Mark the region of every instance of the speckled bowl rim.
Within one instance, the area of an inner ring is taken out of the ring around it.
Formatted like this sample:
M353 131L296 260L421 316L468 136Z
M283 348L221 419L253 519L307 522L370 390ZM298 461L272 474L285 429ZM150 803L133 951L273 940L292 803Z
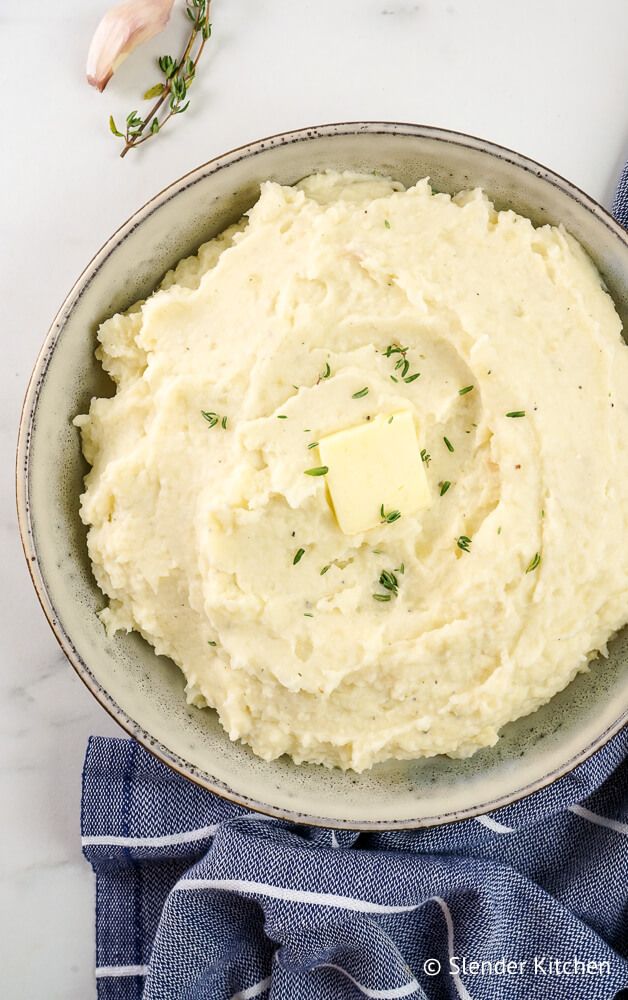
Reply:
M321 137L362 134L393 134L427 138L483 152L533 174L570 197L593 215L628 247L628 234L606 209L575 185L543 165L508 148L468 134L432 126L384 121L356 122L351 121L314 126L272 135L235 148L208 161L183 175L151 198L114 232L93 257L69 291L51 325L35 362L26 392L21 414L16 455L16 496L19 531L30 575L41 607L60 646L76 673L99 703L125 732L175 772L227 800L270 817L332 829L371 830L415 829L458 822L500 809L546 787L570 772L604 746L628 721L628 705L617 718L584 748L542 777L496 798L483 801L471 807L421 819L359 821L333 821L293 810L277 807L240 794L223 782L211 777L164 746L141 727L119 706L93 675L60 622L40 565L31 521L30 498L30 445L41 386L66 319L106 260L141 223L165 203L207 176L268 149Z

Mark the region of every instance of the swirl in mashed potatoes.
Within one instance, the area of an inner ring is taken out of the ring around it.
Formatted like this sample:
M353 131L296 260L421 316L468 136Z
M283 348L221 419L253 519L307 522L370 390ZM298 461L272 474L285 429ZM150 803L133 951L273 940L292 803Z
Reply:
M93 399L88 414L77 418L90 470L80 505L96 580L109 601L101 617L108 630L135 630L182 669L193 704L214 707L231 739L249 743L257 755L362 769L385 759L447 754L461 757L496 742L500 727L546 703L597 655L626 620L628 589L628 353L613 304L583 249L562 228L538 227L511 211L497 212L480 189L454 196L432 193L427 179L406 190L397 182L362 174L314 174L293 188L267 182L245 222L226 231L172 270L151 298L101 324L97 356L118 387L113 398ZM412 515L385 510L370 529L348 535L339 528L326 479L316 443L335 432L407 410L413 416L430 502Z

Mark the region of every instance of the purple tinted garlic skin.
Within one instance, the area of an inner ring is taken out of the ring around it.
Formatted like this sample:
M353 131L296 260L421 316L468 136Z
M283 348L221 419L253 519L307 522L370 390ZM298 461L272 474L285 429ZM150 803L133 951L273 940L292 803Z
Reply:
M168 23L174 0L124 0L105 13L94 33L87 57L86 74L88 83L102 92L114 73L125 58L141 44L161 32Z

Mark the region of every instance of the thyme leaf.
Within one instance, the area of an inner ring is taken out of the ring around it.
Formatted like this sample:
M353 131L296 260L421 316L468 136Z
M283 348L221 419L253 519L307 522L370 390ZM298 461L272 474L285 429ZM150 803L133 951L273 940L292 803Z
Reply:
M208 430L218 425L220 425L225 431L227 428L228 418L225 416L222 417L214 411L206 411L200 410L202 417L208 422Z
M532 559L530 561L526 569L526 574L532 572L537 569L540 564L541 560L541 556L540 552L536 552Z
M385 512L384 506L382 503L380 510L381 523L393 523L401 518L401 512L398 510L392 510L388 512Z

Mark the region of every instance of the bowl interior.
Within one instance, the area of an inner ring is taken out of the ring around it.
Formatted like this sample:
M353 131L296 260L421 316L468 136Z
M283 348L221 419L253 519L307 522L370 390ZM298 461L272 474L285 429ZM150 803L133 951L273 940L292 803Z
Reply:
M628 329L628 240L600 208L548 171L514 154L474 139L419 126L350 124L324 127L269 139L229 154L194 171L142 208L108 243L88 267L62 307L38 361L26 400L18 457L18 503L26 552L43 607L80 676L127 730L171 765L212 789L254 808L308 822L363 828L428 825L488 811L538 787L572 767L619 728L622 707L628 705L628 629L610 643L610 654L539 711L506 727L497 746L462 761L445 758L381 764L360 776L310 765L296 766L285 758L269 763L257 759L248 748L230 742L213 712L186 706L181 672L134 634L108 639L95 613L105 604L91 574L77 503L86 469L72 417L87 410L91 396L111 393L114 389L94 359L95 331L100 321L149 293L167 269L235 220L257 199L260 181L271 178L290 185L310 172L332 168L381 172L410 184L428 174L437 190L452 192L480 184L500 207L510 207L537 223L562 223L585 246L600 269Z

